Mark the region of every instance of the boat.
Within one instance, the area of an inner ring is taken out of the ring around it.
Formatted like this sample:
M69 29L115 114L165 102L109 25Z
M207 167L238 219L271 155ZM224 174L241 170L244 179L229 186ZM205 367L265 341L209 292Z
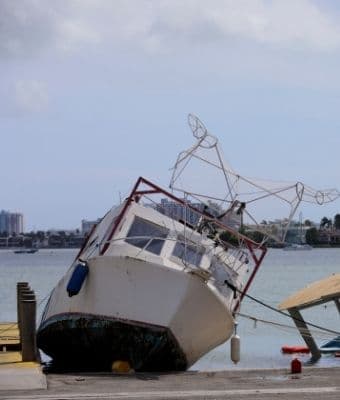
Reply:
M52 359L52 364L59 368L109 370L118 362L128 363L134 371L181 371L187 369L206 353L230 339L235 331L235 320L243 299L252 283L267 251L264 241L257 242L240 230L249 214L247 204L234 190L242 177L223 163L216 138L209 133L197 117L189 114L189 124L196 140L193 146L179 154L174 167L169 190L140 176L123 204L113 207L93 228L69 269L52 291L43 312L37 333L37 346ZM224 187L200 172L196 165L186 188L181 186L186 179L184 173L192 161L203 162L221 174ZM253 184L254 192L259 199L277 194L265 190L262 181L261 186ZM194 190L193 183L203 187L211 185L222 192L221 198L211 190L206 191ZM215 158L211 161L204 157L212 152ZM278 197L282 198L285 188L280 188ZM293 191L296 197L297 186L289 186ZM254 197L248 204L254 205ZM254 217L251 221L254 230Z
M294 243L288 243L282 248L286 251L294 250L312 250L313 248L312 246L307 243L303 242L305 241L303 227L303 222L302 212L300 212L299 215L299 231L298 238L299 236L299 241Z
M238 309L242 296L248 288L267 250L224 225L206 211L202 211L141 177L125 202L109 211L91 233L67 274L61 280L53 291L44 312L37 336L38 347L51 357L56 365L88 366L107 369L117 360L127 361L137 371L186 370L204 354L229 339L234 330L233 312ZM143 205L142 198L146 194L158 194L191 212L191 220L196 217L197 224L176 220L164 214L161 209ZM242 240L247 250L253 253L254 269L250 275L250 261L246 250L233 247L218 237L218 232L227 231Z
M310 316L313 307L319 307L327 303L332 302L336 303L336 308L339 312L340 275L340 274L332 274L332 275L312 283L292 294L279 305L279 310L287 310L290 315L303 339L310 351L312 356L310 362L317 362L323 354L340 352L340 336L338 331L331 329L325 324L321 326L304 320L301 310L309 309ZM336 336L319 346L312 334L311 328L315 328L328 335ZM319 314L319 309L314 310Z
M320 346L320 349L321 353L335 353L340 352L340 336L338 336L333 339L329 341Z
M293 346L285 345L281 347L281 352L284 354L296 354L294 353L309 354L310 352L310 350L308 346L297 345Z
M37 250L39 249L34 249L35 248L31 249L24 249L14 250L14 253L17 254L33 254L39 251Z
M292 243L284 247L283 250L287 251L294 250L292 251L299 250L311 250L314 248L311 245L307 244Z

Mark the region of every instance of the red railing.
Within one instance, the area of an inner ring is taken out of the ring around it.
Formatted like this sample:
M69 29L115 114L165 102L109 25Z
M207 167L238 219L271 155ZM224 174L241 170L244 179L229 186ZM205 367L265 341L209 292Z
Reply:
M234 308L234 312L238 308L242 300L246 294L253 281L266 253L267 249L263 244L258 243L228 226L225 225L220 221L208 214L200 210L193 205L165 190L142 177L140 177L135 184L120 213L115 220L114 224L100 253L103 256L106 252L115 233L132 202L136 202L138 203L143 196L157 194L162 194L175 202L188 208L204 218L206 220L231 234L247 247L254 263L253 269L248 279L237 303ZM142 190L141 185L145 185L146 189Z

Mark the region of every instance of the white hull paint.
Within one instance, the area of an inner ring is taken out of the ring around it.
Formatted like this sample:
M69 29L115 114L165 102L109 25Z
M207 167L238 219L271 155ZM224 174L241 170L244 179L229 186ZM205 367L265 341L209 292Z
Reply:
M203 354L229 339L233 331L234 321L225 298L221 296L215 288L197 275L130 257L100 256L88 260L89 275L78 295L73 297L68 297L66 289L72 270L62 279L54 290L44 316L44 322L53 316L70 313L87 314L149 324L169 328L187 359L188 367L196 362Z

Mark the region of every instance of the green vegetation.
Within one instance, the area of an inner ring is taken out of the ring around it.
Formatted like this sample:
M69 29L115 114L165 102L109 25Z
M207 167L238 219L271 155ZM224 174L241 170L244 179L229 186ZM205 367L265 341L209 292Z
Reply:
M311 245L315 245L318 244L319 239L318 236L318 231L314 226L306 231L306 243Z
M306 243L315 246L340 246L340 214L336 214L333 219L326 216L322 218L320 222L319 227L310 227L306 232Z
M0 233L0 248L14 247L35 248L76 248L81 247L84 240L84 235L80 233L78 229L74 231L44 231L30 232L23 234L18 235L14 234L8 235L7 232Z

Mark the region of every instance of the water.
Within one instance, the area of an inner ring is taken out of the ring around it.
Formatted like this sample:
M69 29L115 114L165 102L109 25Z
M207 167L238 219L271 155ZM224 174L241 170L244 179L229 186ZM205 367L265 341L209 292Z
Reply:
M298 290L315 281L325 278L334 273L340 273L340 249L317 249L301 251L285 251L278 249L270 249L251 287L249 294L269 305L276 307L285 299ZM241 338L241 360L235 368L265 368L286 367L290 365L292 355L282 355L281 350L282 345L305 345L305 344L291 319L281 315L245 298L241 308L241 313L250 315L265 320L291 326L289 327L277 327L271 324L258 322L239 317L238 333ZM340 332L339 315L334 302L302 311L304 320ZM209 353L193 366L193 369L206 370L212 370L230 368L232 364L229 351L230 343L228 342ZM332 355L324 356L318 361L317 366L340 366L340 360ZM331 334L321 334L313 331L313 336L319 345L335 336ZM309 355L299 357L304 361L309 361Z
M241 317L238 318L238 333L241 338L241 362L235 367L230 360L229 351L229 342L213 350L196 363L192 368L197 370L219 370L230 368L288 367L291 359L291 355L282 355L280 350L283 345L299 345L304 343L290 319L274 312L246 298L243 302L241 312L259 319L283 324L291 327L278 327L268 323L258 322ZM270 249L248 294L272 306L276 307L291 294L310 283L340 271L340 249L314 249L310 251L285 251L277 249ZM51 290L69 267L78 250L56 250L41 250L34 254L15 254L10 250L0 250L0 321L16 321L16 282L21 281L28 281L31 287L35 290L38 300L38 313L42 312L46 300ZM338 313L334 303L328 303L327 307L319 306L303 312L304 320L338 331L340 330ZM340 365L340 359L330 356L323 356L317 365L322 366ZM332 335L322 335L318 332L314 336L318 343L331 339ZM307 361L309 356L304 356L303 360Z
M0 250L0 321L16 321L16 283L20 281L27 281L36 294L38 303L38 313L43 311L44 301L48 296L50 292L61 277L70 266L78 251L77 249L58 249L54 250L40 250L36 253L32 254L16 254L11 250Z

